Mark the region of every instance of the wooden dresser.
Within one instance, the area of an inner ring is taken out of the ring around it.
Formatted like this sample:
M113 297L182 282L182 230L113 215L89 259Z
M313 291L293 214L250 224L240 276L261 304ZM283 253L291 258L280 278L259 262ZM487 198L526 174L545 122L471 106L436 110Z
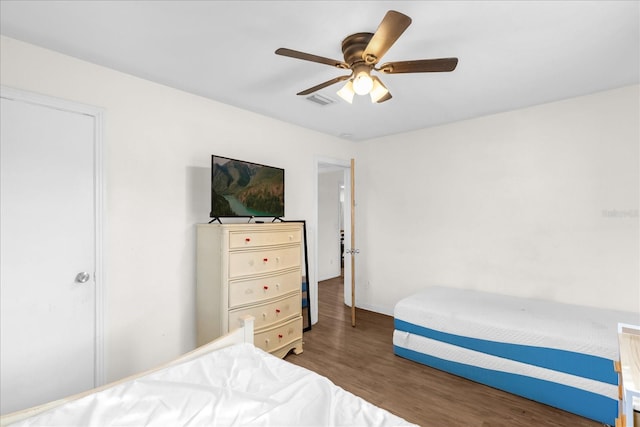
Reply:
M197 327L197 344L202 345L238 327L240 318L248 314L255 318L254 342L256 346L279 357L284 357L291 349L297 354L302 353L302 330L303 326L301 297L302 271L301 267L303 228L301 223L280 222L260 224L197 224L197 287L196 291Z

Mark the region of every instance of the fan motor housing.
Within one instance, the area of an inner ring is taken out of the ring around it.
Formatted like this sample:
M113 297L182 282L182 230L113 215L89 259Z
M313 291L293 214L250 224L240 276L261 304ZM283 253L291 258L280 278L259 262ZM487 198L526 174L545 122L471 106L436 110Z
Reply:
M345 61L351 67L360 62L364 62L363 53L374 34L372 33L364 32L350 35L345 38L342 43L342 50Z

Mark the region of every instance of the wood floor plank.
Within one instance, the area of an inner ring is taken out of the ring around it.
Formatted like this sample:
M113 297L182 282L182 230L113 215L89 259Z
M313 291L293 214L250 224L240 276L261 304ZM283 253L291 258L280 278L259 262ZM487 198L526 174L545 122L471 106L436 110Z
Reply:
M350 308L342 303L343 285L341 278L319 282L319 322L309 331L304 333L304 351L301 355L289 354L286 360L324 375L341 387L409 421L423 426L518 427L595 427L601 424L567 412L443 372L394 355L392 345L393 317L364 310L357 309L357 326L352 328Z

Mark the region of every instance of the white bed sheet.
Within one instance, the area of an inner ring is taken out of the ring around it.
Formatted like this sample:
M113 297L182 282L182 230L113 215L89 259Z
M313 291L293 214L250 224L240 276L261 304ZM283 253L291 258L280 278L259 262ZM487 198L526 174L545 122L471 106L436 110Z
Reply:
M394 311L394 318L417 325L447 333L492 341L533 346L539 346L582 353L614 360L618 358L617 323L638 323L639 314L635 313L601 309L489 293L469 290L433 286L397 302Z
M323 376L275 357L249 344L237 344L208 354L194 360L173 366L68 403L13 425L18 426L225 426L405 426L413 425L387 411L375 406L337 386Z

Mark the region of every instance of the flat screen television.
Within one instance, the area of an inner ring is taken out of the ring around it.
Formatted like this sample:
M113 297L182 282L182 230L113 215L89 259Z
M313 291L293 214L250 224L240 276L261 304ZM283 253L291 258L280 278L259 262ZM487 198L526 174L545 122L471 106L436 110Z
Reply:
M279 218L284 216L284 169L219 156L211 155L211 218L236 217L270 217Z

